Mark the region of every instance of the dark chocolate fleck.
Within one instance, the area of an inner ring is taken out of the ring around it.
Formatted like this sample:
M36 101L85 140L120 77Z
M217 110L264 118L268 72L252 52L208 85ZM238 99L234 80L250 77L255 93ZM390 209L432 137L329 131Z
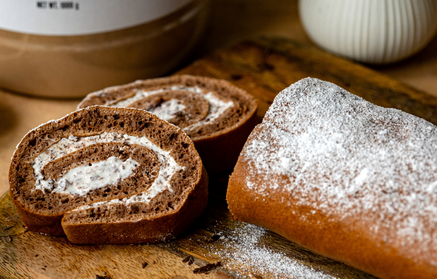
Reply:
M243 78L243 75L239 74L231 74L231 79L237 81L235 80L239 80Z
M145 268L148 264L149 263L146 262L142 263L142 268Z
M193 273L206 273L220 266L221 266L221 262L219 261L214 263L208 264L207 265L197 268L196 267L193 271Z
M216 241L221 238L220 237L220 236L216 234L212 235L209 239L206 240L207 243L211 243Z
M181 261L184 263L188 263L186 264L190 265L194 262L194 258L190 255L188 256Z
M14 225L9 225L11 226L7 226L5 229L5 231L10 229L14 227Z
M103 276L97 275L96 274L96 279L110 279L112 278L108 275L107 274L105 271Z

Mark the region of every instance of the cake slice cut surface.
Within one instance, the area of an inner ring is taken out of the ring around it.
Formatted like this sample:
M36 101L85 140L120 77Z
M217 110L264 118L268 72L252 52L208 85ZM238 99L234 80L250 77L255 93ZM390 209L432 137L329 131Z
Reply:
M11 162L9 179L11 196L24 223L30 230L52 235L66 235L71 242L84 244L105 243L125 244L130 243L145 243L169 240L177 236L201 214L206 206L208 195L208 178L199 156L190 138L178 128L143 110L94 106L74 112L58 120L46 123L29 132L18 145Z
M179 127L192 139L209 174L213 174L233 167L248 136L256 124L256 118L257 102L255 98L245 91L224 80L198 76L183 75L137 81L129 84L111 87L91 93L77 106L81 108L93 105L102 105L116 107L132 107L146 110Z

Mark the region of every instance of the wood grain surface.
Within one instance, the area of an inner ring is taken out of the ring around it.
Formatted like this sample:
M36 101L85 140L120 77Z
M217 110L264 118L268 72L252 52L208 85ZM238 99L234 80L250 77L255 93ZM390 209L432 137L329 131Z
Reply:
M230 217L225 198L227 182L230 171L210 177L210 201L206 211L179 239L167 243L152 245L73 245L64 238L43 235L26 230L21 222L9 195L5 194L0 200L0 278L206 278L374 278L369 275L340 263L317 255L271 232L239 222L233 221ZM244 41L228 48L222 49L190 65L178 73L202 75L228 80L252 94L260 101L258 116L260 120L278 92L297 80L309 76L331 81L360 96L378 105L398 108L437 124L437 99L367 68L333 56L310 46L286 39L275 37L264 37Z

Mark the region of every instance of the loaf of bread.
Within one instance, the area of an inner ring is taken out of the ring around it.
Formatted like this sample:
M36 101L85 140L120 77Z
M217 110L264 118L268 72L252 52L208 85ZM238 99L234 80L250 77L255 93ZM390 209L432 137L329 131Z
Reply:
M58 120L49 122L30 131L19 144L12 158L9 175L11 197L23 222L28 229L50 235L66 235L71 242L81 244L112 243L118 244L159 242L174 238L190 225L205 209L208 196L208 178L199 156L190 138L177 127L143 110L135 109L92 106L72 113Z
M226 81L205 77L185 75L143 80L120 86L111 87L97 92L91 93L79 104L78 108L94 105L102 105L120 107L133 107L143 109L153 113L159 117L183 129L193 141L206 169L210 174L233 168L240 152L248 136L256 124L256 118L257 102L250 94Z
M254 129L244 147L229 181L227 199L231 214L235 219L263 226L317 253L345 263L381 278L437 278L437 127L424 120L396 109L384 108L372 104L331 83L307 77L279 93L260 124Z

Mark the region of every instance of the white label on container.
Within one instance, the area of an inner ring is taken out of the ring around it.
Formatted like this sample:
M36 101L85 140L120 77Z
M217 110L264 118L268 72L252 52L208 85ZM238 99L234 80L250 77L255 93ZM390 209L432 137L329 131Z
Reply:
M42 35L84 35L112 31L134 26L152 21L169 14L181 8L193 0L73 0L75 1L61 0L56 1L48 0L0 0L0 28L6 30L23 33Z

